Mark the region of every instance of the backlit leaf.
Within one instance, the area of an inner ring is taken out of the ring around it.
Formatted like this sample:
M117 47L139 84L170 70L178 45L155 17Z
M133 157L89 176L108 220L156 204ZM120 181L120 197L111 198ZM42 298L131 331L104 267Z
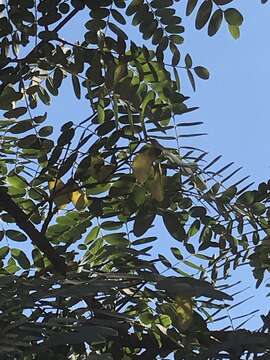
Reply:
M229 25L228 24L228 28L230 32L230 33L235 40L237 40L240 36L240 30L239 26Z
M81 190L76 190L78 191L73 191L71 194L71 200L76 209L80 211L82 210L91 203L88 199L85 193Z
M175 306L176 312L178 316L177 318L177 322L179 325L180 329L184 330L184 331L188 329L192 321L193 306L192 299L179 296L175 297Z
M145 150L136 156L133 162L132 166L134 175L138 183L142 184L147 180L149 176L153 171L153 163L157 158L160 152L158 149L152 148L150 148Z
M48 183L49 189L51 193L51 195L56 206L60 209L62 209L66 207L66 206L70 201L70 193L68 189L62 181L63 180L57 179L59 180L50 180Z

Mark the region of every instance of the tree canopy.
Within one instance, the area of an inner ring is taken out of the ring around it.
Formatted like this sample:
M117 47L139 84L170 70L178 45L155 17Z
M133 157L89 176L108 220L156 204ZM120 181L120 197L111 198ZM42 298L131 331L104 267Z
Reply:
M260 286L270 268L270 247L269 208L270 181L260 183L257 189L238 176L239 168L219 165L220 156L211 158L200 146L199 134L194 128L202 123L192 121L192 112L197 109L183 93L180 80L186 75L195 92L197 81L209 79L209 72L205 67L194 63L191 55L182 53L185 17L193 15L196 28L213 37L224 25L233 39L239 38L243 17L234 0L4 0L0 6L0 142L0 214L1 220L0 241L0 322L1 326L0 359L96 359L105 360L124 359L270 359L270 345L268 308L262 316L262 328L250 332L244 325L252 314L246 314L242 302L235 302L234 285L229 282L230 273L245 263L251 267L256 285ZM72 92L88 113L87 117L53 124L45 108L63 106L59 100L63 91ZM230 309L238 305L240 313L237 329L214 325L219 320L230 318ZM183 146L182 139L196 136L198 146ZM132 25L140 37L140 42L132 33ZM191 121L187 121L184 115L189 112ZM160 249L168 249L165 255Z

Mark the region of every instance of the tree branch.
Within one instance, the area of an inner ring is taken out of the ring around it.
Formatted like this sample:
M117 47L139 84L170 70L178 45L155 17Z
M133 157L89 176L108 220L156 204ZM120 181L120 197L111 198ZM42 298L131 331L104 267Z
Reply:
M36 247L45 254L57 272L66 275L67 267L64 260L62 256L58 255L52 245L48 242L43 234L37 230L27 216L13 200L7 192L5 187L0 187L0 200L1 206L9 215L13 217L15 221L17 226L26 233Z

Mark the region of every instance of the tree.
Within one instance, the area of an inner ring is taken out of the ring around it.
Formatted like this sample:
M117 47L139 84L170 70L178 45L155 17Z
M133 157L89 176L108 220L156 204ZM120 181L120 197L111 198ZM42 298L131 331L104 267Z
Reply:
M0 359L158 359L173 355L175 359L270 358L269 315L265 314L263 328L254 332L243 329L209 329L209 323L228 306L232 299L228 292L231 286L226 280L231 268L248 261L259 286L269 268L269 230L268 226L270 182L260 184L258 189L241 188L242 179L230 186L224 186L237 173L238 169L222 177L231 164L216 170L219 158L205 161L206 152L194 147L182 148L180 129L199 124L182 121L181 115L197 109L186 104L188 97L182 94L179 69L184 69L195 91L195 76L208 80L208 70L202 66L193 66L191 55L179 56L184 29L175 7L185 10L187 16L195 12L195 28L207 28L208 36L213 36L223 23L234 38L239 38L243 16L232 5L233 0L188 0L185 5L172 0L67 0L9 0L0 5L1 68L0 72L1 144L0 214L2 222L0 255L1 259L1 320ZM63 123L59 132L55 134L43 106L59 106L57 98L66 82L83 105L89 107L89 117ZM152 249L152 243L164 241L150 232L164 225L168 234L168 244L175 262ZM62 30L74 31L73 19L84 21L86 15L88 19L78 33L84 40L73 42L62 37ZM142 45L137 45L128 29L131 21L142 36Z

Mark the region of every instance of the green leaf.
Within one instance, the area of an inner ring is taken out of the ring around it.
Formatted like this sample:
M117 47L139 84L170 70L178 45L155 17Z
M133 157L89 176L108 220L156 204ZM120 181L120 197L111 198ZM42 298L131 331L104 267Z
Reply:
M81 97L81 92L80 83L78 77L76 75L72 75L72 82L75 95L79 100Z
M94 226L96 227L93 227L88 235L86 236L85 240L85 244L88 244L97 238L100 230L100 227L98 226Z
M14 134L19 134L30 130L34 127L33 122L32 120L24 120L20 121L10 128L9 131Z
M157 237L145 237L147 238L142 238L134 241L133 240L132 245L137 246L135 245L139 245L148 244L149 243L157 240Z
M8 261L7 266L6 265L5 269L8 273L12 273L13 274L20 270L20 267L17 266L16 261L12 258L11 257Z
M125 233L112 233L114 234L105 235L103 236L103 240L104 240L108 243L112 245L124 246L128 246L129 244L129 240L124 237Z
M243 17L242 15L237 9L233 8L228 8L230 9L226 9L224 13L225 19L229 25L236 26L241 26L243 22Z
M32 257L34 264L37 268L43 268L44 266L44 257L42 253L37 249L33 249L32 253Z
M150 3L152 7L160 9L158 8L164 8L169 7L173 5L173 0L152 0L154 1L150 1L152 2Z
M0 259L4 259L8 254L10 250L11 249L7 246L4 246L0 248ZM3 233L4 235L4 232Z
M173 53L172 61L172 65L173 67L177 66L180 60L180 53L176 46L175 45L171 43L170 46L171 49Z
M57 88L59 88L61 85L63 80L64 74L63 76L63 71L58 67L57 67L54 72L53 79L53 85Z
M202 218L206 216L207 212L208 211L204 208L206 207L200 206L192 206L194 207L190 208L189 212L190 216L191 216L195 218Z
M22 138L18 141L18 146L24 149L30 149L36 145L38 143L39 146L40 144L36 135L29 135Z
M5 113L4 114L5 117L9 119L12 118L17 118L23 115L27 112L27 108L25 107L19 107L8 111Z
M39 31L38 37L42 40L47 41L56 40L58 37L58 33L55 31L41 31L40 33Z
M126 21L122 14L118 11L114 9L112 9L111 12L111 14L116 21L123 25L127 24L126 23Z
M211 229L212 228L210 228L206 226L205 226L202 231L200 235L200 239L199 237L200 242L204 243L209 244L209 243L211 240L213 233Z
M148 312L143 312L139 317L141 322L145 325L149 325L150 324L154 321L154 317L153 317L152 313L147 311Z
M105 230L115 230L119 229L123 227L123 222L115 221L106 221L101 224L101 228Z
M209 74L208 70L204 67L200 66L196 66L195 68L194 66L194 71L199 78L204 79L209 79Z
M27 239L26 235L25 235L21 232L17 230L7 230L6 232L6 236L9 238L14 241L21 242L26 241Z
M161 17L167 18L171 18L175 13L176 12L175 9L167 8L160 8L156 10L155 11L155 15Z
M69 11L70 7L68 3L60 3L59 6L59 11L63 14L67 14Z
M125 40L128 40L128 38L124 31L123 31L116 25L110 22L108 22L108 25L111 31L115 33L116 35Z
M203 191L207 189L207 186L204 180L199 176L194 176L193 179L193 181L195 185L199 190Z
M252 207L253 208L251 208L255 215L259 216L263 215L266 210L266 208L264 204L257 202L253 204Z
M30 267L30 262L27 257L23 251L19 249L14 248L12 249L11 250L11 254L14 259L16 259L16 260L20 266L24 269L29 269Z
M195 25L196 29L200 30L201 29L205 26L209 19L211 15L213 5L212 0L204 0L201 5L197 13L195 21Z
M128 6L126 10L126 15L129 16L130 16L136 13L139 8L140 8L144 1L142 0L132 0Z
M187 73L190 83L192 87L193 91L197 90L196 89L195 81L192 73L189 69L187 69Z
M247 206L248 206L252 205L255 199L255 195L253 191L248 191L242 194L238 197L237 202L241 203Z
M99 124L103 124L105 120L105 103L103 98L101 97L100 97L97 105L97 109Z
M59 137L57 141L57 145L62 146L66 145L66 144L70 143L70 142L74 136L75 132L75 130L73 128L69 127L65 128L64 129L64 130L60 136Z
M8 183L9 184L17 189L25 189L27 187L27 183L24 178L19 175L16 174L12 174L6 178L6 180Z
M114 82L115 84L119 83L119 81L127 75L127 64L124 62L119 62L119 63L116 67L114 74Z
M40 99L45 105L50 105L50 97L48 93L45 88L44 88L40 86L39 85L37 93Z
M91 10L91 17L93 17L95 19L101 19L106 18L110 15L110 11L106 8L104 8L100 6L101 7L95 7L95 8Z
M192 69L192 59L190 55L188 53L185 57L185 62L186 68L190 69L191 67Z
M221 9L217 9L213 14L211 17L210 21L208 25L208 35L211 36L215 35L219 29L222 23L223 17L223 12Z
M188 16L192 13L196 6L198 2L198 0L188 0L186 8L186 15Z
M171 251L177 260L183 260L183 257L179 248L171 247Z
M182 44L184 42L184 38L182 36L175 34L171 35L169 37L172 42L176 44Z
M183 241L186 240L187 237L183 226L180 221L180 220L176 213L170 212L168 211L163 214L163 221L166 228L173 238L174 238L179 241Z
M46 87L50 93L54 96L58 96L59 93L57 88L54 86L53 79L49 76L48 76L45 81Z
M0 20L0 37L3 37L9 35L12 31L12 27L9 20L5 17L1 17Z
M47 137L53 133L53 127L51 126L46 126L42 127L39 131L39 133L38 131L40 137Z
M0 95L0 108L6 110L10 110L13 108L12 103L21 99L23 95L21 92L17 92L10 86L6 86L2 91Z
M201 223L200 222L197 218L191 225L188 231L188 237L192 237L197 234L200 228Z
M145 207L140 210L139 211L135 218L133 230L135 236L138 237L143 235L151 226L155 218L156 214L154 211L148 208Z
M183 33L184 31L184 27L179 25L171 24L170 24L165 27L165 31L168 33L176 34Z

